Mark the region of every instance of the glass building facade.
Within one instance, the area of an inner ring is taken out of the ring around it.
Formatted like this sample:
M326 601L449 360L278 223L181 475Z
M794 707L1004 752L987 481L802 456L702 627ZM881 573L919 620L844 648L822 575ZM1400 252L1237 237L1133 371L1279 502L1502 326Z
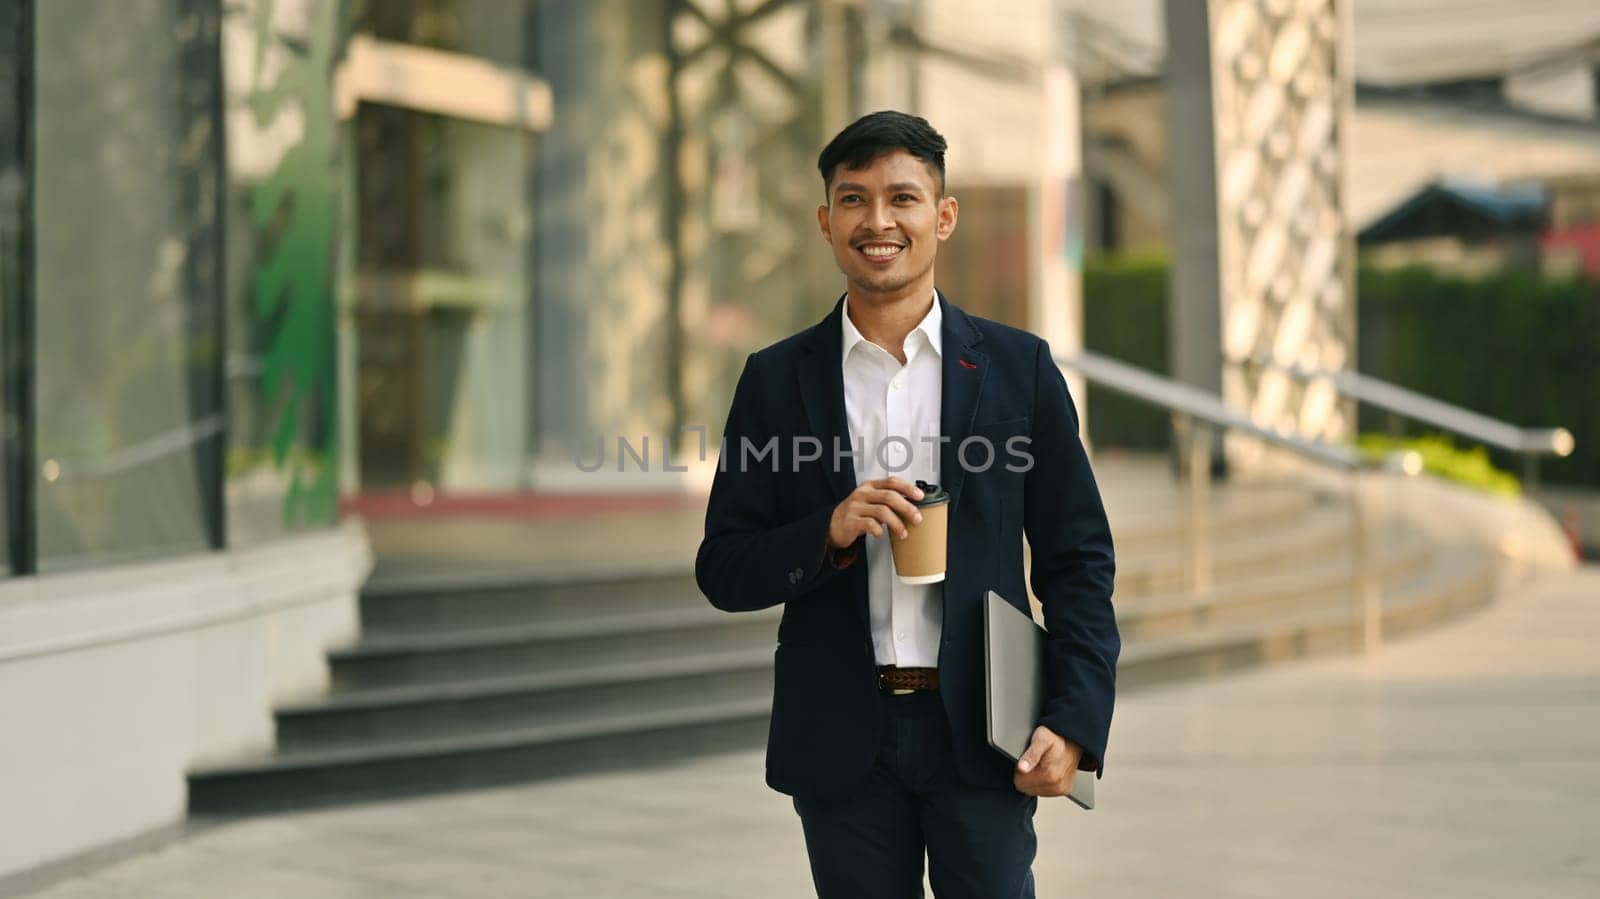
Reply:
M504 90L535 83L549 100L548 116L501 117L395 97L359 104L351 119L353 277L340 324L351 335L354 387L344 408L355 420L352 481L362 492L421 488L420 494L582 488L573 455L591 439L653 437L650 464L660 470L662 438L699 424L715 436L744 354L819 316L831 301L837 275L809 229L821 191L812 172L824 130L824 71L848 76L848 65L824 53L828 3L693 3L664 0L554 0L497 3L435 0L428 2L356 2L350 17L355 40L429 49L445 60L479 60L493 68Z
M57 572L204 552L331 524L336 520L336 474L334 309L338 169L328 165L320 183L296 183L315 167L290 161L274 180L253 178L231 151L235 98L228 93L225 11L219 0L161 0L125 5L76 0L2 0L0 15L0 351L3 355L5 558L12 573ZM316 130L302 127L284 146L307 148ZM325 17L329 49L340 44L337 14ZM291 94L302 125L309 120L305 89ZM247 101L261 110L275 101L263 88ZM318 203L326 207L320 229L304 225L318 216Z
M223 137L219 129L218 8L201 0L169 0L132 4L0 2L5 152L0 171L5 397L5 485L8 563L13 572L51 571L211 549L223 545L223 300L221 288Z
M852 115L885 103L884 86L903 82L878 5L814 0L718 3L673 0L0 0L0 350L6 558L13 572L60 570L245 545L335 524L343 504L390 492L424 503L442 494L585 489L574 455L597 439L650 437L650 467L662 469L662 439L673 438L680 461L699 449L686 427L704 426L713 445L745 354L819 319L839 292L839 275L814 230L816 149ZM1027 199L1021 193L1005 215L947 248L956 260L1027 244ZM967 307L994 315L1008 296L1024 304L1026 259Z

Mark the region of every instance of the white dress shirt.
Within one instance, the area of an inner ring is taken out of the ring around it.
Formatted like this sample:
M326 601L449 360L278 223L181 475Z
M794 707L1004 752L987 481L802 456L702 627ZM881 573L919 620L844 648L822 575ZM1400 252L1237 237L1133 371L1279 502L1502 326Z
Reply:
M929 312L903 341L904 366L888 351L863 337L851 319L848 298L842 315L842 360L845 406L858 483L893 475L913 484L917 479L936 483L942 399L941 354L941 311L936 294ZM877 664L905 667L936 667L942 630L943 584L910 585L894 576L890 530L882 537L865 536L871 633Z

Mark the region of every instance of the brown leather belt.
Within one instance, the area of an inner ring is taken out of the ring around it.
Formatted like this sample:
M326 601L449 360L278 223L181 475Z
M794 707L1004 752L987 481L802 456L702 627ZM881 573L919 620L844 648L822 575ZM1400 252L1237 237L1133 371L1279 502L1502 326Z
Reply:
M938 668L912 668L884 665L877 667L879 691L893 695L903 695L915 692L937 690L939 685Z

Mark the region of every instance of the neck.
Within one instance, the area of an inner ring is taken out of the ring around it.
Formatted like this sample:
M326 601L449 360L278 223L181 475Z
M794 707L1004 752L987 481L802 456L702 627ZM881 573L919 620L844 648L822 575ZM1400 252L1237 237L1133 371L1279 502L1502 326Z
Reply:
M934 298L932 284L919 285L914 292L903 292L893 295L878 294L859 290L852 284L847 288L848 314L852 323L864 338L888 351L904 364L903 345L907 336L928 313Z

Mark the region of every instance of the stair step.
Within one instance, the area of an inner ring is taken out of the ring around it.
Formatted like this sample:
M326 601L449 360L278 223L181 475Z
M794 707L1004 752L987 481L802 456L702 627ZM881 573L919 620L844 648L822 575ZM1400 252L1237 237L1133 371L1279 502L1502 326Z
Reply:
M1307 509L1302 517L1264 534L1213 534L1211 552L1214 577L1220 581L1310 559L1317 559L1347 547L1351 535L1348 512L1338 507L1320 506ZM1166 549L1141 553L1124 553L1119 545L1116 584L1117 596L1127 598L1163 591L1182 589L1186 583L1189 553L1188 545L1176 545Z
M757 648L644 662L586 666L553 673L409 687L340 692L321 700L277 710L278 747L284 752L378 741L404 741L464 732L486 733L541 724L553 724L663 707L683 700L752 699L771 697L773 652L770 641Z
M463 573L369 587L361 592L362 633L377 637L391 634L428 633L440 628L488 628L568 620L601 611L609 615L677 609L706 608L707 604L694 579L691 565L687 560L667 566L656 565L629 573L577 569L561 572L500 572L478 576Z
M205 817L275 811L509 783L619 767L635 768L677 759L759 746L767 733L771 697L756 700L719 701L496 732L282 754L199 769L189 774L190 815Z
M1305 611L1243 625L1199 627L1185 633L1127 643L1118 662L1118 687L1134 689L1155 684L1193 679L1237 669L1350 650L1360 636L1354 610L1347 600L1344 606ZM1385 591L1381 599L1384 637L1399 636L1418 627L1481 607L1493 600L1495 562L1473 549L1456 549L1435 554L1427 572L1403 588Z
M1210 518L1214 532L1219 535L1254 534L1276 530L1280 524L1296 522L1319 502L1316 496L1304 490L1216 485L1211 495ZM1182 547L1187 526L1182 493L1164 491L1160 502L1143 501L1118 504L1108 502L1107 511L1119 552L1160 553L1171 547Z
M439 634L376 638L329 654L331 676L336 689L467 681L487 677L555 672L587 665L652 661L773 644L781 609L729 615L704 606L694 610L670 610L640 615L615 615L578 622L554 622L495 630L443 632Z
M698 605L684 608L673 607L636 611L592 610L586 615L494 627L475 626L437 627L427 630L365 635L354 645L330 653L335 658L370 658L387 655L484 649L537 641L575 640L650 631L667 631L729 622L729 614L713 608L702 598ZM754 613L760 617L774 617L767 613Z
M1349 601L1354 574L1348 552L1290 570L1258 573L1217 584L1205 595L1176 591L1136 597L1117 603L1117 621L1125 640L1148 639L1210 625L1241 624ZM1426 541L1413 535L1397 535L1385 542L1378 558L1373 561L1375 577L1387 590L1402 587L1428 566L1434 549Z
M638 563L623 571L575 567L563 571L509 570L432 574L370 585L361 592L362 633L372 636L432 632L440 628L488 628L564 620L586 615L599 608L616 615L671 609L705 608L706 602L694 580L691 559L681 561ZM1220 540L1277 528L1303 518L1316 502L1301 490L1219 489L1213 511L1213 531ZM1169 560L1182 550L1183 520L1167 509L1158 514L1137 511L1114 518L1120 560L1130 571L1155 566L1172 567ZM1156 560L1144 565L1146 556Z

